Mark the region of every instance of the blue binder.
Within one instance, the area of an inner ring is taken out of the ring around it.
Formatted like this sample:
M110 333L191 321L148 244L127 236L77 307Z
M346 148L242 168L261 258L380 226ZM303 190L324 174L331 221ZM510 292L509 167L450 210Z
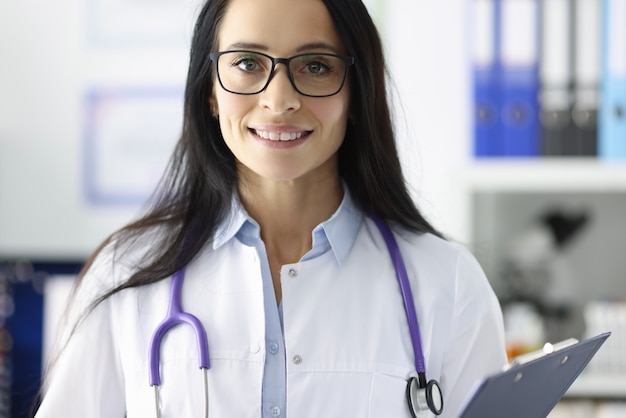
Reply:
M475 104L474 131L474 153L476 157L491 157L503 155L503 149L501 140L502 132L502 128L500 114L501 105L500 88L498 77L499 73L495 66L474 71L474 100Z
M474 5L473 31L474 35L473 92L474 104L474 156L479 157L491 157L503 155L502 140L501 110L502 104L500 78L501 73L497 54L499 50L500 34L500 0L475 0Z
M504 156L512 157L538 156L539 152L539 141L540 127L538 118L539 112L539 76L538 55L539 13L538 0L502 0L500 11L501 29L500 59L502 74L502 116Z
M527 355L527 359L512 364L510 368L500 373L487 378L480 382L474 393L466 404L459 418L542 418L547 416L605 341L610 335L610 331L580 342L552 351L534 353Z
M598 153L602 158L611 160L620 159L626 159L626 7L622 1L612 0L603 0L602 75L602 87L599 128L599 148Z
M538 121L538 80L536 68L509 68L503 67L502 86L502 137L503 155L509 157L533 157L539 154L539 139L540 127Z
M475 105L474 134L474 156L479 157L521 157L538 155L540 130L538 118L539 106L538 96L539 86L538 56L537 52L538 16L537 0L482 0L474 2L475 10L474 30L479 32L484 25L489 25L492 29L491 49L493 56L474 63L474 101Z

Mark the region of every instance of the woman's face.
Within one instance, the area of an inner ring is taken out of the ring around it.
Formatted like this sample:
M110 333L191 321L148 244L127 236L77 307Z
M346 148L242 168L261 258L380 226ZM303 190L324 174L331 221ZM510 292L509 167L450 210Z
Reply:
M259 180L288 181L303 179L315 180L338 175L337 162L337 152L344 138L349 110L349 87L347 82L338 94L321 98L303 96L295 90L290 81L285 64L277 64L270 83L264 91L251 95L240 95L227 92L216 82L211 101L226 143L237 159L241 173ZM231 0L218 33L219 51L244 50L259 52L278 58L286 58L305 53L325 53L347 55L342 43L329 13L321 0ZM236 67L247 69L256 67L253 61L237 62ZM317 72L320 68L315 66L306 68ZM232 67L235 63L230 59L227 64Z

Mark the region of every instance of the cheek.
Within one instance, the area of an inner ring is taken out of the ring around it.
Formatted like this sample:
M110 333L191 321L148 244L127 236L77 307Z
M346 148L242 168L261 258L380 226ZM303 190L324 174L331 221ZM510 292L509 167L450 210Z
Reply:
M316 118L318 120L332 129L345 129L348 117L348 107L345 100L341 100L338 96L336 100L325 99L326 101L318 103L309 107L310 111Z
M240 96L229 94L216 94L216 109L219 120L220 127L225 139L229 140L232 135L240 128L242 121L254 105L250 103L250 100L246 100L246 96Z
M225 92L220 92L215 95L216 108L218 115L221 118L228 119L241 117L248 109L247 101L245 96L236 95Z

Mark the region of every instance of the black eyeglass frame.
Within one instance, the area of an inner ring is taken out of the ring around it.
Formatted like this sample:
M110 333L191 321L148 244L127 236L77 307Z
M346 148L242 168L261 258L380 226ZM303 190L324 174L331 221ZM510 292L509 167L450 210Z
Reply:
M354 57L328 53L305 53L292 56L288 58L276 58L261 52L246 50L226 50L228 51L212 52L209 55L210 60L214 63L217 76L220 86L226 91L233 94L244 95L254 95L263 92L269 85L273 78L275 69L277 64L283 64L286 66L288 77L293 88L300 94L307 97L313 97L320 98L333 96L339 93L343 88L347 79L348 73L350 68L355 62ZM293 75L290 66L291 61L301 57L312 55L329 56L341 59L345 63L343 79L338 89L334 93L322 95L316 95L303 93L297 86ZM267 58L273 63L267 81L259 91L248 93L243 93L230 90L223 85L219 71L218 61L221 56L230 53L249 53L259 55Z

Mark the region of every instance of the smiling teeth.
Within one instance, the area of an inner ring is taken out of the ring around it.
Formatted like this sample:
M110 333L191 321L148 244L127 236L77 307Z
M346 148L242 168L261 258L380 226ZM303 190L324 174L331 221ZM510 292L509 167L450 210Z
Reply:
M285 132L263 131L254 131L257 135L265 139L268 139L274 141L288 141L298 139L302 137L303 133L301 132Z

